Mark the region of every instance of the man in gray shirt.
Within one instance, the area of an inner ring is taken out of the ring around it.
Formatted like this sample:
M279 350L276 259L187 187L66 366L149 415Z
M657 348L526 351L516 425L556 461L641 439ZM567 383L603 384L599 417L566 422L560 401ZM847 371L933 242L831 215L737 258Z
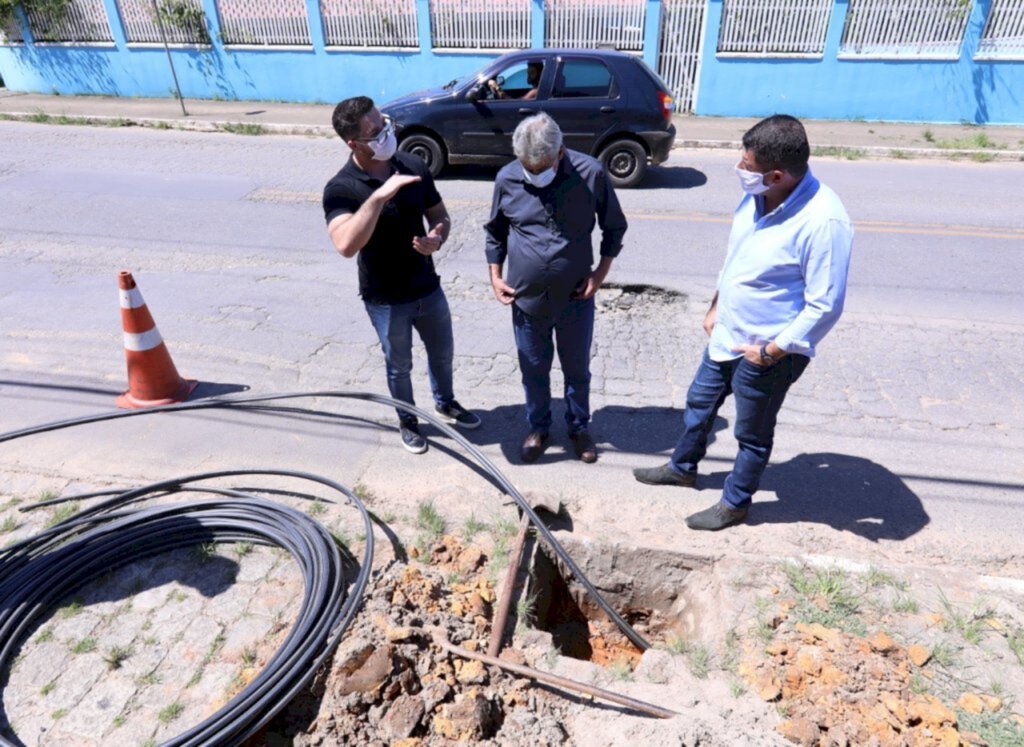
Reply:
M501 303L512 306L513 326L525 395L529 433L520 450L523 462L534 462L547 447L551 422L550 372L556 347L565 382L566 422L576 455L587 464L597 460L597 449L589 433L590 352L594 320L594 295L601 286L621 248L627 222L601 164L593 157L563 148L560 128L548 115L542 113L522 121L513 134L513 148L517 159L499 170L495 183L490 220L485 224L487 257L493 291ZM596 221L602 229L600 261L595 270L591 237ZM501 273L507 260L507 279Z

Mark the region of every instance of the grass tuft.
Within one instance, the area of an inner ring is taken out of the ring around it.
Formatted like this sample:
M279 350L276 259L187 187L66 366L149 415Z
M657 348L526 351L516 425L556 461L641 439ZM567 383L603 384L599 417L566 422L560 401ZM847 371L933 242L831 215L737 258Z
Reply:
M87 637L76 642L71 648L71 652L76 655L90 653L96 650L96 644L95 638Z
M68 519L78 513L80 506L78 501L74 501L67 503L58 505L52 509L46 522L43 528L50 528Z
M103 657L109 669L113 670L120 669L123 663L131 656L133 652L131 648L122 646L115 646L108 650L107 654Z
M184 706L179 702L175 702L160 710L157 717L160 722L166 724L177 719L184 710Z

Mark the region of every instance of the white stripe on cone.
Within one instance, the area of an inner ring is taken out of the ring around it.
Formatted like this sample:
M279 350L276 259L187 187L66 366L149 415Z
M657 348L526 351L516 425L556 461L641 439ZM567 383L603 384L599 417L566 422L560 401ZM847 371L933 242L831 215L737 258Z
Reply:
M139 308L145 305L142 295L137 287L127 290L119 289L120 301L120 307L123 309L130 309Z
M163 341L157 327L151 329L142 333L124 333L124 346L126 350L141 352L153 349L163 343Z

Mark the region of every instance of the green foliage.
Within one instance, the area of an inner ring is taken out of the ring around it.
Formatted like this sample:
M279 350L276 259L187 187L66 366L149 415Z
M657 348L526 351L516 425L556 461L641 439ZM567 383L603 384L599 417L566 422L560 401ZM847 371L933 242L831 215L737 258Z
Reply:
M210 43L210 38L206 28L204 15L201 7L181 0L164 0L157 5L159 19L164 23L185 32L190 40L206 44Z
M175 702L162 709L158 714L157 718L162 723L168 723L178 718L184 709L184 707L180 702Z

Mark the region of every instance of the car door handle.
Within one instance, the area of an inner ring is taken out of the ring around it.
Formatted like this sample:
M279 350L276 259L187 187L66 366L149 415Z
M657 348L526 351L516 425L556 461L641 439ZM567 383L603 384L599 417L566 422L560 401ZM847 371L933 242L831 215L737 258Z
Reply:
M520 115L527 115L535 113L532 109L523 107L525 108L520 108L517 110Z
M602 113L613 113L616 111L615 107L611 106L602 106L599 111Z

